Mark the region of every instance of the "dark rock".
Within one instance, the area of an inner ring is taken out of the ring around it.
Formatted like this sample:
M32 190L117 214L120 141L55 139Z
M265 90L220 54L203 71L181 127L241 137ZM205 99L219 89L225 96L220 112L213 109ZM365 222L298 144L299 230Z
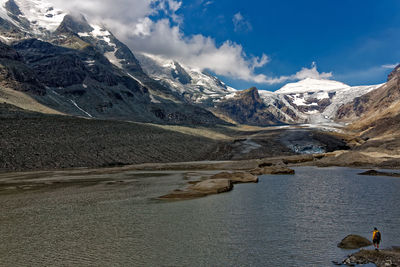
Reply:
M239 92L238 91L234 98L224 100L216 104L216 108L217 112L221 113L231 118L235 121L240 124L259 125L271 125L282 124L279 118L278 118L270 112L260 97L257 88L253 87L252 88Z
M396 177L400 177L400 173L383 172L374 170L370 170L366 171L358 174L361 175L378 176L383 176Z
M14 0L9 0L5 3L5 7L7 11L16 16L22 15L22 12L21 12L19 7L18 6L15 2Z
M85 32L89 32L93 31L93 29L89 24L86 19L83 15L75 16L70 15L66 15L63 20L59 27L57 28L56 32L57 34L64 33L70 33L70 32L74 33Z
M42 95L46 94L45 88L40 82L36 74L32 68L24 63L22 57L16 50L9 46L0 42L0 84L6 87L11 88L18 91L29 92L36 95Z
M372 242L365 238L357 235L348 235L337 245L339 248L346 249L356 249L372 245Z
M171 71L172 77L176 79L176 78L183 84L188 84L190 83L192 79L190 75L181 67L179 63L175 61L174 64L176 69Z

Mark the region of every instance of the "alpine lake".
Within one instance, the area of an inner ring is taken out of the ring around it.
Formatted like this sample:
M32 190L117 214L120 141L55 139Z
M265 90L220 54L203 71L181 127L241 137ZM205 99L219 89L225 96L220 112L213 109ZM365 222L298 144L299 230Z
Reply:
M0 191L0 266L333 266L332 261L340 261L353 251L339 249L336 245L348 234L357 234L371 239L373 227L378 227L382 234L382 248L400 245L400 178L356 175L363 170L344 168L297 167L295 175L261 175L259 184L238 184L231 192L183 201L167 201L156 198L186 184L185 171L156 171L152 172L124 171L105 174L128 182L89 183L87 177L79 182L68 185L36 188L20 188ZM46 180L47 172L28 174ZM0 174L0 181L6 179L8 174ZM98 181L103 175L93 174ZM63 171L62 175L68 177L68 172ZM52 176L62 174L54 172Z

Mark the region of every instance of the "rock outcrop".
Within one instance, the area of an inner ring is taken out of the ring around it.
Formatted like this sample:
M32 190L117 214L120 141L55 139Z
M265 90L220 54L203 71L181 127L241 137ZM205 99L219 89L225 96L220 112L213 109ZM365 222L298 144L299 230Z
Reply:
M237 92L234 97L223 100L217 104L215 109L219 113L229 117L239 124L260 125L271 125L282 124L282 122L273 114L269 111L267 106L260 97L257 88L253 87L243 91Z
M357 235L348 235L337 245L339 248L346 249L356 249L372 245L372 242L365 238L361 236Z
M0 85L5 87L14 89L18 91L27 92L31 93L35 95L45 95L46 91L44 85L40 82L38 77L32 68L29 67L24 61L21 55L13 48L1 42L0 43Z
M196 182L186 188L182 190L178 189L169 194L159 197L162 199L189 199L207 196L208 195L216 194L231 191L234 184L243 183L257 183L258 179L256 176L246 172L221 172L211 176L207 179L202 181Z
M233 188L233 184L231 180L227 179L210 179L208 180L202 181L195 184L189 187L190 190L198 191L207 194L214 194L226 192L231 191Z
M292 169L282 166L266 166L268 167L257 168L250 171L251 174L256 175L265 175L269 174L274 175L272 174L287 175L291 175L295 174L295 171Z
M257 183L258 181L258 177L252 174L245 172L232 172L234 173L228 172L222 172L212 176L210 179L228 179L232 181L232 183L236 184L237 183Z
M160 199L190 199L202 197L209 195L221 193L231 191L233 188L233 182L228 179L210 179L198 182L193 185L189 186L187 189L181 190L178 189L169 194L160 197Z

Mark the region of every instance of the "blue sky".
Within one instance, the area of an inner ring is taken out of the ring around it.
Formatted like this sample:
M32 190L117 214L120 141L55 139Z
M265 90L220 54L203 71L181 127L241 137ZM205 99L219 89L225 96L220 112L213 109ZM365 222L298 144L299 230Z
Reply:
M199 33L215 38L217 45L222 43L226 40L231 40L242 45L247 55L260 55L264 53L270 58L270 62L254 71L274 76L291 75L303 67L310 66L312 62L316 62L319 71L332 72L333 78L352 85L381 83L385 81L387 74L392 70L387 66L400 62L400 1L396 0L330 1L291 1L287 0L271 1L240 1L218 0L204 5L204 1L193 1L192 5L184 2L181 11L184 18L183 31L188 35ZM247 82L235 80L231 77L223 77L227 82L239 88L252 86L252 82ZM241 25L235 29L233 18L238 12L242 18ZM281 84L266 85L262 84L256 84L259 88L274 89L280 88Z
M66 8L83 13L90 19L99 21L111 29L113 33L130 47L134 53L145 53L176 60L188 66L213 73L233 88L244 89L255 85L260 89L277 90L286 83L309 77L335 79L351 85L375 84L384 82L393 65L400 62L400 0L394 0L266 0L262 1L204 0L87 0L83 2L79 0L50 0Z

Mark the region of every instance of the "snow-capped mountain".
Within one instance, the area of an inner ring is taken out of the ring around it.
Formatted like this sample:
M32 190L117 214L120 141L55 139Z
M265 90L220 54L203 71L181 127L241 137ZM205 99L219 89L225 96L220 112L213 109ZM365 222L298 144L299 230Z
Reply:
M137 57L143 69L149 76L158 81L159 81L172 90L184 96L189 101L200 104L211 104L218 101L228 95L236 92L236 90L226 85L216 77L196 69L188 67L173 60L167 59L157 56L146 54L136 54Z
M269 121L277 121L281 123L307 123L318 124L335 122L338 109L343 105L352 101L356 98L382 86L382 84L369 86L355 86L353 87L337 81L322 79L314 79L308 78L298 82L288 84L275 92L259 90L255 95L261 99L264 105L259 107L255 113L262 114L262 117L267 117ZM219 107L229 107L229 110L234 110L242 108L240 103L236 109L232 107L235 103L243 102L243 94L239 92L227 95L220 101L230 104L218 104ZM224 108L223 113L228 116L230 112ZM233 113L229 116L235 116Z
M287 105L298 117L300 121L311 123L315 123L330 122L336 120L336 113L340 106L352 101L352 100L373 90L383 85L382 84L367 86L350 86L337 81L322 79L314 79L308 78L295 83L290 83L284 86L275 92L275 97ZM272 95L261 94L266 101L270 101L269 99Z
M0 55L3 67L0 77L0 85L28 94L41 104L63 113L88 117L155 122L157 123L190 124L224 123L210 112L202 107L189 103L179 94L164 86L144 73L139 63L129 48L121 42L104 26L88 22L83 15L71 15L55 7L43 0L0 0L0 41L5 44ZM14 55L10 61L10 52Z
M306 79L293 83L289 83L284 86L275 92L278 94L284 94L305 93L326 92L340 90L340 89L349 88L350 86L340 82L331 80L321 79L306 78Z
M61 10L56 8L48 2L39 0L0 0L0 17L2 20L2 24L6 26L6 29L10 29L12 31L2 31L0 35L0 41L7 42L14 41L22 37L36 37L47 38L53 32L56 30L63 20L67 13Z
M0 0L0 39L5 45L0 47L0 60L3 60L4 71L0 73L0 85L32 94L34 98L42 104L64 113L89 117L123 119L169 123L224 123L214 115L245 124L267 125L285 123L321 123L335 121L337 110L343 105L379 87L380 85L352 87L338 81L309 78L295 83L290 83L275 92L252 90L238 91L228 86L217 78L203 71L186 66L174 60L146 54L135 55L106 28L102 25L90 22L82 15L71 15L42 0Z
M190 102L202 105L212 109L214 113L220 113L231 118L235 118L239 124L249 119L253 124L261 124L291 123L327 123L335 121L337 110L344 104L381 86L382 85L362 86L350 86L341 82L332 80L307 78L297 82L287 84L275 92L253 89L247 94L226 85L217 78L200 71L183 65L176 61L148 54L136 54L138 59L144 71L151 77L185 98ZM250 114L246 111L252 104L257 108ZM263 102L262 106L259 101Z

